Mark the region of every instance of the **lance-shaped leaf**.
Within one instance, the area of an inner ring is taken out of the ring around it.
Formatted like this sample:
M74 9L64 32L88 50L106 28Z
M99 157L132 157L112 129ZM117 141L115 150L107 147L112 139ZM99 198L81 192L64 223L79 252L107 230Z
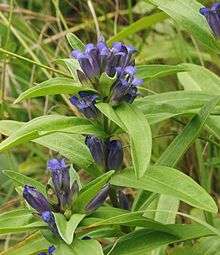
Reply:
M30 121L26 123L19 129L1 143L0 144L0 151L6 150L15 146L29 141L40 137L52 132L60 131L66 133L84 134L93 133L98 135L102 134L103 136L103 131L94 126L87 120L82 118L72 117L68 117L57 115L49 115L45 116L39 117Z
M125 131L127 131L129 136L132 159L135 173L137 178L142 177L146 171L149 165L151 156L152 141L151 130L149 125L145 117L141 111L133 105L124 104L118 107L117 107L115 111L118 116L125 127Z
M85 46L83 43L75 34L71 33L67 33L66 37L69 43L73 50L74 49L82 50L86 47Z
M132 169L126 169L120 173L116 173L111 179L111 182L113 185L130 187L140 189L151 191L157 193L173 196L195 207L211 212L216 213L218 209L214 201L210 195L198 184L194 180L188 176L173 168L162 166L153 166L148 170L142 178L136 179Z
M83 135L74 134L70 134L58 132L49 134L39 138L30 141L38 144L55 151L61 155L69 159L71 162L84 169L92 176L96 177L101 174L97 167L93 164L93 160L89 151L89 150L85 144L85 139ZM5 134L3 135L9 136L15 132L20 128L25 125L25 123L11 120L2 120L0 123L0 133ZM41 190L42 194L44 192ZM38 186L32 185L36 187Z
M17 103L25 99L49 95L64 94L75 94L82 90L82 84L78 83L71 79L59 77L55 77L57 78L52 78L37 85L27 90L20 94L18 98L16 99L14 103ZM91 88L83 87L83 90L86 91L92 90Z
M204 17L199 13L199 8L203 7L200 3L195 0L183 0L185 1L179 0L150 0L151 3L155 5L160 9L162 10L172 18L187 31L195 36L202 43L207 47L213 50L218 52L219 48L217 43Z
M67 222L67 220L63 214L58 213L54 213L56 225L58 229L58 231L61 237L66 243L70 245L72 243L74 235L74 233L78 225L82 220L85 216L85 214L73 214L69 220Z

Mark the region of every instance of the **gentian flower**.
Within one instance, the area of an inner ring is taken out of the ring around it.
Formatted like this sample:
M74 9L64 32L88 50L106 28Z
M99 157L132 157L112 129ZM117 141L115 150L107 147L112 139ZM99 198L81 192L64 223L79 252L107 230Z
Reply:
M110 100L113 105L116 105L123 101L130 103L132 103L137 96L138 86L142 85L143 82L144 81L135 77L136 69L134 66L127 66L123 69L124 68L117 68L118 78L113 86L112 91L111 100Z
M96 101L99 97L98 95L90 92L79 92L79 95L77 96L73 96L70 98L70 102L82 113L83 113L86 118L93 119L97 117L99 113L98 109L95 106Z
M78 73L79 79L81 81L85 79L89 80L93 85L96 89L96 86L99 81L100 76L105 73L110 77L118 77L113 85L112 83L112 88L111 103L114 105L121 103L123 100L131 104L137 95L137 87L141 85L143 81L138 79L135 75L135 67L134 60L132 57L136 50L134 47L126 45L120 42L116 42L112 44L112 48L109 48L104 41L103 37L101 37L96 45L90 43L86 45L84 51L74 50L71 55L79 62L81 69ZM86 117L91 118L96 117L97 111L95 107L95 99L97 98L92 99L81 96L79 98L74 95L71 99L72 104L74 104Z
M90 213L94 211L102 205L105 201L108 196L109 191L110 187L110 185L105 185L107 186L104 186L101 190L87 205L85 209L86 209L86 211Z
M43 221L47 223L51 231L56 235L58 235L57 225L56 227L56 225L54 216L51 211L46 211L42 213L41 217L43 220Z
M55 246L51 246L48 248L48 252L46 253L47 252L42 252L37 255L53 255L56 249Z
M109 170L116 170L120 168L122 164L123 160L123 150L121 142L118 140L111 140L107 142L107 153L106 164L106 168Z
M216 37L220 37L220 3L214 3L211 8L208 8L204 7L200 9L200 13L205 17L209 25Z
M118 198L119 206L121 209L128 210L130 209L130 203L126 195L123 191L119 190L118 193Z
M58 199L59 201L60 211L65 211L70 204L72 200L72 198L75 192L79 192L77 190L78 186L76 182L70 187L70 177L69 170L64 160L65 159L57 159L55 158L48 161L48 169L50 170L52 178L53 185Z
M49 203L48 202L46 198L42 193L38 192L35 188L31 186L25 185L23 191L23 196L24 198L32 208L33 208L40 214L44 212L45 211L49 211L50 209Z
M118 140L114 140L104 141L101 139L94 136L87 136L85 140L85 142L89 149L93 158L97 164L106 170L115 170L119 169L122 164L123 160L123 150L121 142Z
M94 136L87 136L85 140L85 142L91 153L93 158L98 165L105 169L106 165L105 160L106 162L105 158L106 150L106 146L105 142L101 139Z
M46 222L53 233L56 234L58 233L54 217L52 213L48 202L44 195L36 190L35 188L27 185L25 185L24 188L23 192L23 196L30 206L34 208L39 214L44 221Z

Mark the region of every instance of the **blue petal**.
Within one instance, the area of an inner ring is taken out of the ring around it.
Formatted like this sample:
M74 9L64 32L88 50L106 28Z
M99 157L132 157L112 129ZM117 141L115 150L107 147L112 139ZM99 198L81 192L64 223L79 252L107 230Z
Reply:
M200 10L200 14L204 15L205 16L209 14L210 10L209 8L204 7L200 8L199 12Z

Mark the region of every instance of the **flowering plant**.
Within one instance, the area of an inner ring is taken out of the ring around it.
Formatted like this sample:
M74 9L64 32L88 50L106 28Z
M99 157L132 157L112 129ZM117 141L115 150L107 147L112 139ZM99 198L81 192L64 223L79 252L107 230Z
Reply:
M85 44L74 34L68 32L67 39L72 49L67 59L62 60L67 66L71 74L58 70L63 76L52 78L22 92L14 103L40 96L68 94L68 98L64 97L71 111L71 115L51 114L35 118L26 123L15 122L11 120L2 120L0 124L8 127L0 131L7 136L0 144L0 151L8 150L18 145L31 142L45 146L51 150L50 156L46 155L47 159L44 175L48 176L43 184L35 179L15 171L5 169L4 174L13 181L22 201L20 208L0 214L0 234L22 233L27 232L33 234L26 243L22 243L23 255L64 255L120 255L165 254L168 245L211 236L219 236L219 231L214 222L218 208L207 183L206 177L201 173L201 186L192 178L175 167L187 150L199 137L201 132L206 125L215 137L220 138L218 125L219 117L211 114L218 113L219 96L209 90L202 93L195 88L191 91L167 92L160 95L146 95L146 83L151 79L162 78L168 74L178 74L185 90L189 89L185 82L190 72L199 72L195 79L205 73L214 80L218 79L207 70L192 64L166 65L136 65L135 56L138 52L133 46L112 39L113 43L106 42L103 36L99 36L97 42ZM178 11L179 1L173 0L164 1L152 0L151 2L165 13L164 18L168 15L183 26L186 31L191 34L204 46L216 53L220 49L216 37L220 36L219 19L220 4L215 4L210 8L203 7L195 1L186 0L192 8L189 13ZM172 119L184 126L181 130L159 156L153 147L154 131L159 127L159 122ZM204 217L196 217L188 212L193 208L199 211ZM184 114L184 117L193 116L185 126L181 118ZM184 218L192 220L191 224L184 224ZM194 19L200 24L195 24Z

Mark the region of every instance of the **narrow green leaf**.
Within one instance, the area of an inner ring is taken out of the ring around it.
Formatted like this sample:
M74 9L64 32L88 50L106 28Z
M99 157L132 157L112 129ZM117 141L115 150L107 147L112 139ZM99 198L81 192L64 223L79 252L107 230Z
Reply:
M37 190L45 195L46 195L46 193L45 186L39 182L32 178L26 176L20 173L14 171L8 170L4 170L3 173L4 174L11 179L17 184L20 186L29 185L35 187Z
M47 251L50 244L49 242L38 233L27 237L27 238L23 240L19 243L14 246L11 247L5 251L1 251L0 255L30 255L37 254L44 251Z
M188 70L187 66L179 65L171 66L173 65L137 65L137 76L142 79L147 80L151 80L163 77L181 72L187 71Z
M199 9L203 6L198 2L194 0L183 0L185 1L179 0L150 0L151 3L155 5L160 9L170 16L172 18L188 32L196 37L202 43L208 48L217 52L219 51L218 45L211 31L205 18L199 13Z
M152 141L151 130L149 125L146 119L142 113L139 109L132 105L125 104L116 108L115 112L119 117L129 135L131 151L132 159L136 176L138 178L142 177L146 171L150 162L151 155Z
M110 179L114 173L114 171L110 171L95 179L89 183L84 187L81 189L79 194L73 205L74 211L78 212L83 213L85 212L85 208L86 206L95 196L103 187L106 183L108 183Z
M63 214L58 213L54 213L56 223L58 230L59 233L62 239L69 245L72 243L74 235L74 233L78 225L82 220L85 216L85 214L73 214L69 220L67 222L67 220Z
M103 255L102 247L97 240L81 240L75 239L71 245L66 245L65 243L61 242L58 244L57 243L56 255L74 255Z
M67 117L59 115L49 115L47 116L43 116L32 120L26 123L19 129L12 134L6 139L0 143L0 151L6 150L15 146L35 139L45 135L49 133L57 132L58 131L66 133L84 134L95 133L97 134L98 128L92 125L90 121L82 118L72 117ZM101 132L103 135L102 131Z
M112 37L108 40L108 44L110 44L113 42L119 41L130 36L135 33L137 33L137 32L152 26L159 22L160 22L166 19L167 17L167 15L161 12L159 13L153 14L149 16L145 17L142 18L133 23L129 26L128 26L121 31L119 33Z
M187 124L182 133L177 136L172 142L161 156L157 162L157 164L169 166L175 166L175 165L184 154L191 144L193 143L200 133L206 122L210 114L215 108L217 104L220 100L220 96L217 96L209 102L204 105L198 114L194 116L192 120Z
M37 85L31 88L20 94L18 98L16 99L14 103L17 103L25 99L29 99L30 98L44 96L48 95L65 94L75 94L82 90L82 89L86 91L88 90L92 90L91 88L83 87L83 89L80 83L76 83L74 80L66 78L56 77L57 78L52 78Z
M86 47L85 46L83 43L75 34L71 33L67 33L66 37L69 43L72 48L73 49L82 50Z
M96 106L103 114L120 127L125 130L126 130L126 129L123 123L120 119L111 105L107 103L97 103Z
M96 177L101 174L100 170L95 166L94 161L88 148L85 144L85 137L81 135L75 134L69 134L58 132L56 132L30 141L41 145L52 150L59 152L59 154L69 159L71 162L84 169L92 176ZM2 120L0 123L0 133L1 133L7 136L11 135L25 124L24 122L19 122L11 120Z
M187 240L199 238L208 234L211 235L210 231L202 230L200 226L196 225L173 225L173 230L176 229L176 235L160 231L144 230L146 229L137 230L124 236L119 239L113 247L106 255L142 255L155 249L163 245L174 243Z
M0 215L0 234L23 233L21 232L31 231L35 231L39 229L47 228L47 225L42 221L33 216L33 215L30 211L26 210L22 209L24 210L16 210L1 214Z
M161 166L152 166L145 174L142 178L136 179L134 174L131 169L126 169L120 173L117 173L112 177L110 182L114 185L119 186L123 186L146 190L161 194L173 196L195 207L211 212L216 213L218 209L214 201L210 195L198 184L192 179L188 176L175 169L169 167Z
M187 72L183 72L178 74L178 78L185 90L190 91L205 91L203 92L208 93L211 95L215 95L220 94L220 79L217 75L206 68L202 66L191 64L185 64L181 65L188 69L188 71Z

